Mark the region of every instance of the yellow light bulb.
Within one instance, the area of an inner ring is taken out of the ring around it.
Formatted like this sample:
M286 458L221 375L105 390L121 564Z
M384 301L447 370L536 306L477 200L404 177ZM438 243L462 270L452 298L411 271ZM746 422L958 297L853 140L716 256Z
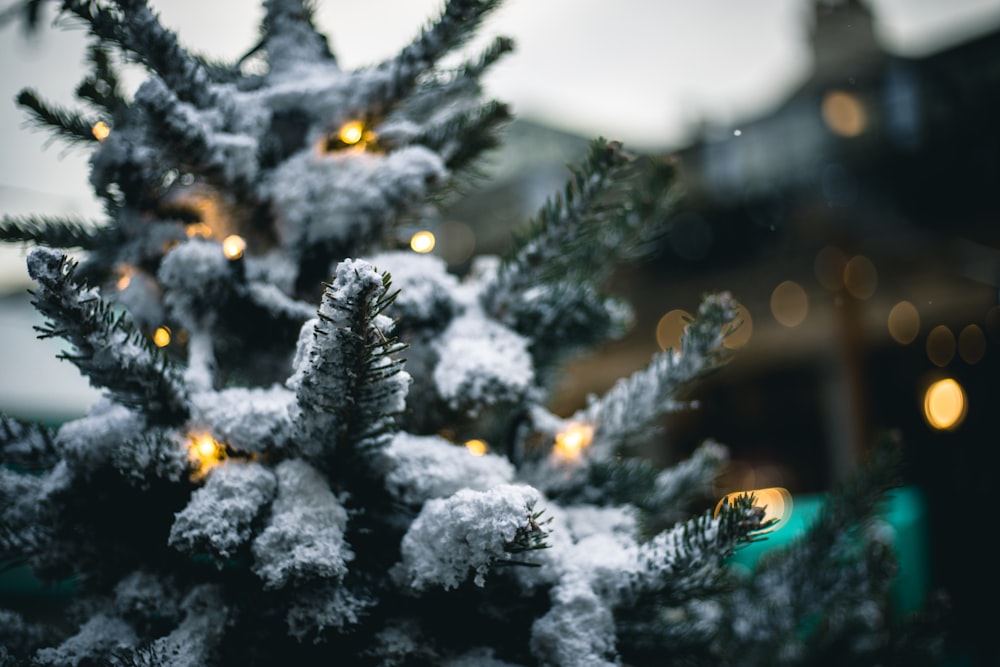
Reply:
M429 231L421 231L414 233L410 240L410 246L413 251L420 253L428 253L435 247L436 241L434 234Z
M130 285L132 278L137 272L135 268L127 264L121 263L117 265L116 270L118 277L116 282L116 286L119 291L123 291Z
M565 463L575 463L581 459L584 451L590 444L593 438L594 428L591 424L573 422L567 425L565 429L556 435L552 454L557 461Z
M470 453L475 456L484 456L488 450L488 446L486 442L478 439L472 439L465 442L465 446Z
M194 464L195 469L191 479L198 479L203 477L213 468L221 464L226 457L225 447L219 443L208 433L201 432L190 434L188 438L188 459Z
M152 337L154 344L158 347L163 348L170 344L171 338L171 331L169 327L165 326L161 326L155 330Z
M946 378L931 384L925 392L923 405L925 418L930 426L938 430L951 430L960 425L966 416L967 408L967 401L965 391L957 381L951 378Z
M339 139L346 145L354 145L361 141L364 137L364 124L360 121L349 121L340 128L338 135Z
M222 242L224 255L230 260L236 260L242 257L246 248L246 241L240 236L235 234L226 237Z
M103 121L99 121L92 126L92 135L99 141L105 140L110 134L110 127Z

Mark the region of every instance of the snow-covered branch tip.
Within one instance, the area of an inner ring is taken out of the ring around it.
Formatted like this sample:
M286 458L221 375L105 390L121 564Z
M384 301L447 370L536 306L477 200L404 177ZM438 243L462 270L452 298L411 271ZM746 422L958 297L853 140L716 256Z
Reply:
M178 371L160 351L143 334L126 313L116 313L110 304L101 298L98 290L76 281L74 274L78 263L61 253L45 248L34 248L27 258L28 275L40 285L34 293L33 305L46 318L45 325L36 328L41 338L61 337L73 346L74 350L61 353L61 357L74 363L94 386L107 389L115 401L127 407L141 411L152 423L181 423L187 415L186 393Z
M396 427L395 419L405 408L405 399L411 380L397 354L406 348L392 334L395 322L382 312L395 300L396 293L390 292L391 278L388 273L381 274L370 264L362 260L344 260L338 265L333 282L326 285L317 317L304 325L295 361L295 373L288 382L295 390L300 414L297 421L302 454L314 461L332 456L352 469L357 463L356 454L387 444Z

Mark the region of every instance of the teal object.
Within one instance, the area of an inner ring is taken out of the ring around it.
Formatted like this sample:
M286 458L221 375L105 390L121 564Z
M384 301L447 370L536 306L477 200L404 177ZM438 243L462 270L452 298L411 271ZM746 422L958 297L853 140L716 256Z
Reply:
M891 601L894 611L901 615L915 611L923 605L930 585L929 540L927 529L926 501L923 494L917 487L907 486L895 490L889 494L881 516L895 531L894 546L898 560L899 570L891 590ZM822 507L827 496L821 494L793 496L792 513L787 522L777 530L767 535L766 539L740 548L730 559L731 564L753 570L761 556L769 550L781 548L805 533Z

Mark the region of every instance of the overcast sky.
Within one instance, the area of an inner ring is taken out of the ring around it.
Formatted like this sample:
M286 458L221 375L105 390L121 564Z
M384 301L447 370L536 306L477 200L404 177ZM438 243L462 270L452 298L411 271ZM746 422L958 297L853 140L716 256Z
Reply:
M510 104L516 114L589 136L602 135L642 149L681 147L701 119L727 124L767 111L808 74L810 63L807 42L811 0L510 0L485 24L476 46L500 34L513 37L518 49L499 64L486 81L489 94ZM15 26L0 31L0 214L49 213L99 218L100 212L87 183L86 155L80 150L68 151L43 132L28 128L13 100L20 88L33 87L49 100L72 106L72 91L83 76L84 31L49 29L27 40ZM405 45L442 6L439 0L318 0L317 24L328 36L343 68L381 61ZM927 54L1000 24L1000 0L873 0L879 37L888 51L910 55ZM153 0L165 24L178 32L183 44L208 56L237 57L254 43L262 9L248 0ZM0 285L24 281L23 250L0 247Z

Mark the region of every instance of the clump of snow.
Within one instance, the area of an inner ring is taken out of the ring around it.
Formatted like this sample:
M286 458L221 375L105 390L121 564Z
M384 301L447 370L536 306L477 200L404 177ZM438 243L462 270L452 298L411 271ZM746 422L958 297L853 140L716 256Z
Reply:
M191 422L207 425L216 437L240 451L261 452L280 447L287 439L290 428L291 410L295 402L295 394L278 384L265 388L251 388L235 387L215 392L202 392L191 396Z
M464 488L476 491L484 491L496 486L513 482L515 475L515 468L507 458L491 454L475 457L465 448L435 435L421 436L400 431L382 452L386 462L387 470L384 477L386 486L393 496L405 503L419 505L432 498L441 498L449 496Z
M429 185L441 181L447 173L440 156L421 146L409 146L385 155L375 155L354 152L322 155L314 147L307 147L278 166L261 185L262 194L274 203L279 219L278 231L282 246L295 249L333 243L344 247L358 249L366 239L371 239L392 220L397 207L418 203L427 194ZM391 199L385 196L385 192L394 192Z
M133 628L120 618L111 617L102 613L97 613L89 618L79 629L77 633L66 640L59 647L39 649L34 657L38 664L56 667L75 667L81 664L96 664L102 657L133 646L137 643L138 638Z
M155 618L174 618L180 615L180 601L177 597L176 591L159 576L147 571L137 570L119 581L114 590L115 606L124 617Z
M615 644L616 633L612 611L603 599L596 594L584 577L566 577L550 592L552 605L548 612L533 623L531 638L531 651L542 664L563 667L614 667L620 664L616 657Z
M194 492L187 506L176 515L169 536L169 545L192 554L209 553L220 567L225 559L232 557L250 537L252 523L263 507L274 496L276 484L275 476L270 470L257 463L229 460L212 470L204 487Z
M474 573L474 583L479 586L485 585L485 576L492 564L507 555L507 548L520 530L529 530L534 507L541 496L537 490L523 485L502 485L483 492L464 489L447 498L432 499L427 502L404 536L401 546L402 561L396 566L396 575L402 583L419 592L433 586L441 586L446 589L455 588L467 578L470 572Z
M478 648L470 651L460 656L446 660L439 664L443 667L521 667L520 665L497 659L492 648Z
M264 581L267 588L283 587L289 579L312 577L341 580L347 571L347 563L355 556L343 538L348 518L346 511L331 491L325 478L307 463L298 459L282 461L275 469L278 490L266 528L254 541L252 547L255 560L253 570Z
M387 271L391 274L393 290L399 289L399 293L392 307L392 313L399 317L403 326L431 325L450 320L456 308L454 293L458 286L458 279L447 271L447 262L436 256L405 251L380 253L370 257L369 261L381 271Z
M214 304L223 295L232 289L233 277L232 268L219 243L208 239L194 238L178 245L165 255L156 276L164 290L164 304L189 327L200 321L205 312L213 312L208 306Z
M86 416L66 423L61 426L56 437L57 445L77 472L97 469L107 464L121 446L125 445L132 434L139 433L145 429L145 422L142 416L103 397L94 404Z
M376 604L376 600L356 593L339 584L328 584L315 586L299 592L294 603L289 608L286 617L289 634L301 642L312 636L315 642L321 641L323 632L327 630L338 630L350 625L357 624L366 609Z
M440 360L433 375L439 394L453 409L461 410L474 418L483 408L500 403L517 402L529 391L534 380L534 371L527 339L476 311L471 311L454 319L442 334L436 346Z
M162 656L163 662L158 664L168 664L172 667L203 667L209 663L209 658L221 639L228 625L229 615L228 607L223 603L219 588L209 584L203 584L194 587L181 603L181 607L184 617L180 624L169 634L154 641L151 646L153 655Z

